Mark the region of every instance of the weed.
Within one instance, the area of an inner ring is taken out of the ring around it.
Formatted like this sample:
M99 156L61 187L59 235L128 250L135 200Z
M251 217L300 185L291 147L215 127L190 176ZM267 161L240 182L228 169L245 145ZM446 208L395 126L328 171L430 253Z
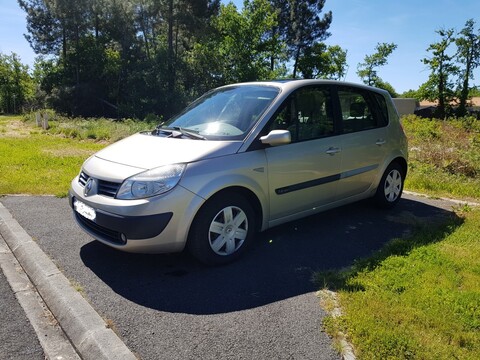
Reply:
M102 118L70 118L56 114L52 111L49 111L49 129L44 132L56 135L62 135L68 138L83 140L87 139L99 141L105 141L114 142L126 137L133 133L154 128L158 123L159 118L152 115L147 117L147 121L136 121L131 119L117 120ZM35 126L35 114L28 114L23 117L23 121L31 126Z
M409 174L406 181L406 188L416 191L439 195L480 199L480 121L469 117L444 121L432 119L424 119L411 115L402 118L402 124L409 140Z
M85 290L83 286L79 283L73 280L70 280L71 286L72 284L73 289L82 295L82 297L85 297Z

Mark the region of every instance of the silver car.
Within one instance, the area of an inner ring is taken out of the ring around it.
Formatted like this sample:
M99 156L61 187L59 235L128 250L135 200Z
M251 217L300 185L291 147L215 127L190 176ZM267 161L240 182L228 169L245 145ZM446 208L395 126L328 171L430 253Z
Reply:
M380 206L392 208L400 199L407 170L407 142L396 110L388 93L379 89L348 83L320 80L292 80L235 84L218 88L205 94L176 116L161 124L152 131L139 133L106 147L85 161L79 175L72 181L69 198L77 222L84 231L103 243L123 251L149 253L178 252L186 248L201 261L208 264L220 264L230 262L243 254L258 231L362 199L373 197Z

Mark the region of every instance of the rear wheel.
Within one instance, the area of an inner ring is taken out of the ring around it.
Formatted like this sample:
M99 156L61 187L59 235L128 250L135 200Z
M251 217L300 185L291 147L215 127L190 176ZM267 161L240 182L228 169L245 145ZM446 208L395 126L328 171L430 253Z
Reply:
M391 163L383 175L376 192L375 199L377 204L381 207L386 208L390 208L397 204L401 197L403 191L404 181L404 172L401 166L397 163Z
M188 244L189 251L198 259L205 264L212 265L225 264L235 260L243 254L247 248L253 237L255 226L254 212L248 201L242 196L236 193L230 192L226 192L217 195L206 203L200 210L195 219L191 229Z

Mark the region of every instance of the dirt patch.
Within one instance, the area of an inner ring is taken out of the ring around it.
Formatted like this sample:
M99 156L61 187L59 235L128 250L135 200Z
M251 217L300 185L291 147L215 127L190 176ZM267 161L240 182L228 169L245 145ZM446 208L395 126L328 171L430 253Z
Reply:
M0 138L13 137L26 137L30 135L32 130L31 127L27 126L26 124L19 120L10 120L6 121L0 121Z
M69 148L63 147L65 148L51 149L43 149L42 152L51 156L56 157L76 157L78 156L83 157L87 157L91 155L97 151L98 150L92 150L73 148Z

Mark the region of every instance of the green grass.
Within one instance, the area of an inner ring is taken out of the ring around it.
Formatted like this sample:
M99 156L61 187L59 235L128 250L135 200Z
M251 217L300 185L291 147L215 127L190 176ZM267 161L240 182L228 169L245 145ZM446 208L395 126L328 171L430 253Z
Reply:
M405 189L424 193L434 196L450 197L480 200L480 121L470 117L449 120L449 121L422 119L415 116L402 117L402 124L409 140L409 173L406 180Z
M70 182L78 173L83 162L88 156L101 149L105 145L88 142L81 143L74 140L55 137L42 134L22 138L0 138L0 166L2 170L0 174L0 194L54 194L60 196L66 195Z
M480 176L473 177L469 177L459 174L451 174L433 166L431 164L421 163L412 159L409 163L409 172L405 184L405 189L429 195L433 197L444 197L477 201L480 200Z
M110 143L142 130L151 129L161 119L153 118L149 122L129 120L118 121L102 118L98 119L68 118L49 112L49 119L50 128L46 131L36 127L34 113L22 117L0 116L0 137L2 141L0 158L2 169L0 176L0 194L15 194L20 193L43 194L47 193L65 194L68 187L64 180L77 172L84 159L91 153ZM412 116L402 118L403 125L409 140L409 173L404 187L408 190L420 192L439 197L450 197L480 200L480 122L471 118L449 121L422 119ZM61 156L57 150L68 148L71 150ZM42 182L35 181L31 176L33 171ZM51 176L53 171L57 176Z
M466 214L462 222L452 219L449 223L434 229L421 229L413 238L395 241L374 258L357 264L346 272L333 274L316 274L317 282L329 282L338 286L339 296L344 315L336 318L330 316L325 323L329 332L333 334L340 330L347 334L348 339L353 343L358 359L478 359L480 351L480 211L476 210Z
M342 332L352 344L358 359L478 359L480 352L480 209L472 209L467 206L457 210L457 215L439 224L427 224L417 223L413 236L405 239L394 239L371 257L357 260L350 268L314 274L318 286L335 290L342 312L340 316L327 316L324 326L333 337ZM480 200L480 121L471 118L453 119L446 121L425 119L409 116L402 119L403 126L409 140L409 172L405 185L405 189L428 194L432 196Z
M50 121L51 128L47 131L37 128L31 118L27 121L22 117L0 116L0 195L13 194L31 194L35 195L52 194L59 196L66 195L72 179L77 175L84 160L111 142L146 128L149 124L134 121L118 122L103 119L97 124L91 120ZM85 126L79 126L77 136L67 136L66 132L58 129L70 129L75 128L74 124L81 124Z
M111 119L103 118L70 118L58 115L49 111L49 130L42 132L54 135L60 135L69 138L80 140L90 140L114 142L126 137L134 133L145 130L154 128L158 123L158 119L154 118L149 121L138 121L130 119L125 119L121 121L115 121ZM35 114L28 114L23 117L23 121L30 126L34 126L35 122Z
M461 217L452 219L436 227L429 225L420 226L412 238L404 239L395 239L373 257L356 262L350 269L337 272L317 273L315 278L320 286L326 286L337 290L343 313L340 317L328 317L324 323L328 332L333 335L342 330L353 345L358 359L477 359L480 352L480 209L463 213Z

